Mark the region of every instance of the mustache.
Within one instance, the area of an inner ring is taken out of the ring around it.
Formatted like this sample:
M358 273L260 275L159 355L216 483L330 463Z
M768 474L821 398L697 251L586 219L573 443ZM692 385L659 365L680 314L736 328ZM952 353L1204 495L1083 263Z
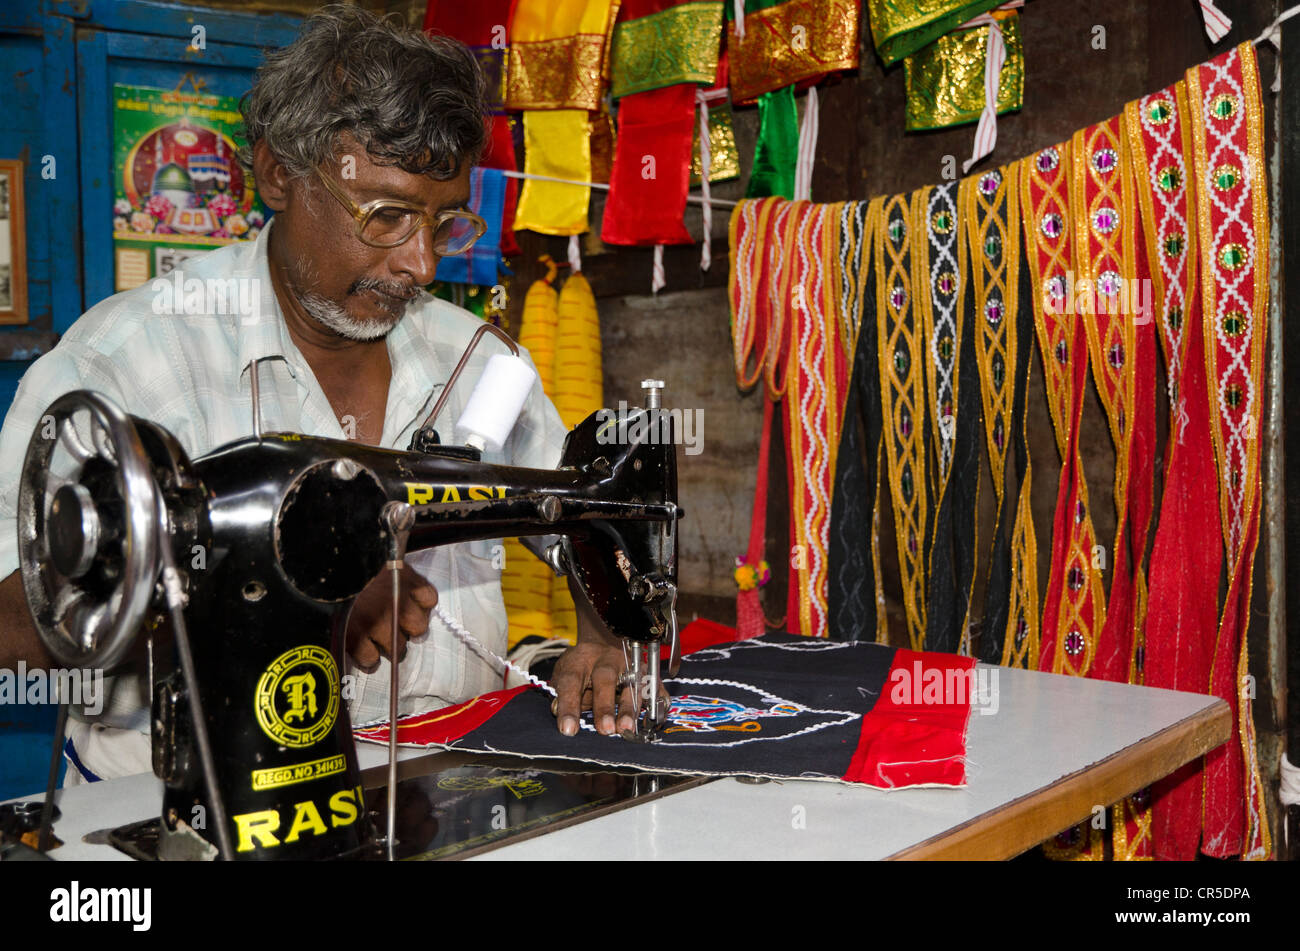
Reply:
M364 278L356 280L349 289L349 294L365 290L376 290L389 296L408 301L412 300L417 296L419 289L413 285L398 281L387 281L371 278Z

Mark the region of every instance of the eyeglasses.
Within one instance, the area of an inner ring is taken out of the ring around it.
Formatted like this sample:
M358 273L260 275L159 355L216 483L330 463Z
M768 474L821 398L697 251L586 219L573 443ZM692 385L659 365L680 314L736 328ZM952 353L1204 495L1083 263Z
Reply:
M356 236L365 244L378 248L393 248L405 243L421 228L427 226L432 228L434 253L442 257L454 256L466 252L487 230L486 220L467 210L447 210L430 217L419 205L392 199L377 199L359 206L328 176L317 167L316 173L326 188L350 213L357 223Z

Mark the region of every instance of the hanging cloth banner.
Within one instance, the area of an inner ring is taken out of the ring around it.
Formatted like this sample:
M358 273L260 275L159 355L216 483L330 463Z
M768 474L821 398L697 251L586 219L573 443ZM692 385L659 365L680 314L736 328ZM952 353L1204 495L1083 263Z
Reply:
M702 92L703 100L700 104L702 119L700 128L693 137L692 150L691 187L701 186L702 164L701 135L707 135L709 159L709 183L715 183L733 180L740 176L740 160L735 138L733 111L725 87L712 89Z
M610 244L654 245L692 243L683 221L689 183L697 84L713 85L717 77L722 19L722 0L625 0L614 36L612 95L619 100L619 133L609 200L605 208L601 239ZM656 276L651 289L663 286Z
M587 114L601 109L602 79L606 72L609 41L619 4L609 0L518 0L510 23L506 81L506 108L523 111L526 173L585 182L592 181L591 123ZM522 186L514 228L556 235L578 234L587 230L588 188L530 179Z
M1268 309L1269 239L1261 96L1254 47L1246 43L1186 73L1188 103L1194 139L1195 183L1199 224L1199 255L1211 426L1218 477L1221 523L1228 573L1228 587L1212 662L1211 692L1232 704L1239 743L1229 742L1206 754L1203 853L1216 857L1266 858L1272 851L1255 741L1247 661L1247 639L1255 552L1258 540L1266 327Z
M1084 323L1068 300L1068 278L1074 267L1068 184L1072 148L1068 141L1021 160L1021 213L1032 282L1035 324L1047 391L1062 466L1053 526L1051 569L1044 601L1038 669L1074 675L1084 675L1092 664L1096 641L1106 617L1101 575L1092 569L1095 540L1078 442L1078 433L1087 381L1088 355Z
M747 0L744 37L740 36L734 22L729 23L727 42L732 100L742 104L753 102L761 95L789 85L813 86L829 73L858 68L858 0Z
M989 564L980 659L989 663L1033 669L1038 667L1039 628L1036 537L1032 520L1026 408L1033 331L1032 290L1020 243L1020 163L1013 163L963 182L961 200L970 249L975 321L973 329L982 398L985 438L996 499L993 545Z
M589 114L581 110L535 111L524 112L525 174L576 181L591 181L591 143ZM560 236L580 234L588 230L588 210L590 187L527 179L523 183L516 212L515 228Z
M923 231L917 234L912 223L924 219L925 209L919 209L920 192L912 196L894 196L884 201L874 249L876 280L879 384L882 399L883 431L889 485L893 508L899 567L909 640L914 650L921 650L927 629L926 571L932 522L930 427L926 425L926 359L923 331L915 310L914 259L916 242L927 240Z
M759 128L754 161L746 191L746 198L778 196L790 199L794 198L795 175L798 156L799 133L797 109L792 85L770 92L764 93L758 98Z
M906 130L917 131L957 126L978 121L986 107L985 84L987 55L992 27L987 24L949 33L904 60L906 99ZM1023 106L1024 54L1018 15L1013 11L996 11L990 15L997 23L1005 51L1005 61L996 76L995 113L999 115L1018 110Z
M969 654L969 611L976 553L976 518L978 503L978 444L971 420L978 414L973 340L963 316L970 310L965 226L958 207L958 182L919 189L914 200L914 283L916 322L923 331L923 354L928 373L926 419L930 427L934 454L930 457L935 507L928 546L926 648Z
M791 540L796 549L790 576L798 581L798 600L790 603L792 615L797 604L800 633L814 637L827 637L827 579L831 493L849 368L835 314L840 290L831 264L838 258L834 245L839 233L839 206L798 202L791 216L791 260L784 272L784 291L780 298L790 306L790 371L793 390L786 402L789 419L787 452L792 474Z
M619 22L615 29L613 46L611 94L616 100L634 94L685 83L712 86L716 81L720 51L723 3L719 0L623 0Z
M885 643L889 638L879 551L882 414L877 356L878 338L875 331L876 285L873 252L884 200L848 202L841 209L838 266L840 281L840 330L845 352L854 356L840 438L831 503L830 542L828 553L828 636L841 640L872 637L863 620L875 616L874 639Z
M424 32L444 34L460 40L470 47L484 76L490 120L489 142L479 162L480 167L517 171L510 116L505 111L507 29L516 0L481 0L472 4L451 0L429 0L423 26ZM506 179L501 237L502 251L507 254L520 253L513 234L513 224L519 184L513 179Z
M877 51L886 67L915 53L972 18L1000 5L1004 0L882 0L866 0L865 4L869 16L872 37Z
M488 230L465 254L439 258L435 279L439 281L493 286L498 282L502 260L501 242L503 213L507 180L499 170L474 167L470 175L470 209L487 221Z
M680 84L625 97L619 105L619 129L609 198L605 206L601 237L605 243L631 245L688 244L693 242L683 220L689 186L690 152L694 126L696 86Z

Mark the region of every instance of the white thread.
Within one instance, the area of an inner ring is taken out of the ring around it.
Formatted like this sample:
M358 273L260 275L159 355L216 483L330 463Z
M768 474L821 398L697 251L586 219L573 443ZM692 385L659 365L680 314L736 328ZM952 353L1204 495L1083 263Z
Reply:
M744 0L734 0L733 10L734 12L734 23L737 38L743 39L745 35L745 23Z
M998 22L989 16L984 83L985 93L985 104L978 123L972 155L963 165L963 173L969 173L971 167L995 149L997 136L997 97L1000 74L1006 59L1006 47Z
M582 265L579 236L577 234L569 235L569 240L567 250L568 261L570 265L572 273L579 273L582 269Z
M811 181L819 131L819 104L816 86L809 88L806 101L804 117L800 129L793 196L795 201L810 201Z
M474 650L486 659L494 660L554 697L558 696L554 688L548 683L508 660L498 655L484 645L462 625L447 613L440 602L434 606L433 611L449 630Z
M1279 55L1275 68L1274 79L1269 89L1273 92L1279 92L1281 87L1281 55L1282 49L1280 29L1280 24L1286 20L1300 13L1300 5L1296 5L1282 12L1252 43L1256 46L1266 41L1274 45Z
M705 271L709 270L711 263L711 245L712 213L710 180L711 168L711 149L709 123L709 106L703 90L697 90L696 98L699 109L699 147L701 170L701 187L703 200L702 209L702 222L703 238L700 268Z
M652 294L657 294L666 284L663 259L664 247L662 244L656 244L654 248L652 267L652 277L651 288Z
M752 685L734 681L717 679L675 678L665 682L681 685L726 686L758 695L765 704L781 703L799 707L801 713L832 715L842 717L837 721L829 721L813 724L795 732L773 737L758 736L729 742L719 742L699 743L683 741L673 741L672 747L696 746L701 747L731 747L759 741L767 741L786 740L831 727L840 726L861 718L862 714L849 711L815 709L771 694L766 691Z
M1212 42L1218 43L1232 28L1232 20L1219 9L1212 0L1198 0L1206 32Z
M585 188L592 188L604 191L609 191L611 186L607 184L581 181L514 171L503 171L502 173L505 177L523 180L532 180L579 186ZM733 208L737 206L737 201L719 199L712 199L711 204L720 207ZM687 201L691 203L701 203L705 200L699 196L687 195Z

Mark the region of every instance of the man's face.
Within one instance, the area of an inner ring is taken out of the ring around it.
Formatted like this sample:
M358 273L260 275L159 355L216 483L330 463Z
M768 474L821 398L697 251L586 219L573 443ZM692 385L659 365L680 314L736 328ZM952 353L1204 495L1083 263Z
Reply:
M432 229L422 226L405 243L393 248L374 248L359 240L355 219L315 176L294 180L286 208L277 214L274 235L282 245L277 256L288 273L289 291L310 316L341 337L357 340L381 339L398 323L420 288L432 282L439 258L432 250ZM467 163L456 178L444 182L373 163L363 148L350 144L340 161L321 168L357 206L376 199L394 199L417 205L432 217L441 211L469 206L469 167Z

